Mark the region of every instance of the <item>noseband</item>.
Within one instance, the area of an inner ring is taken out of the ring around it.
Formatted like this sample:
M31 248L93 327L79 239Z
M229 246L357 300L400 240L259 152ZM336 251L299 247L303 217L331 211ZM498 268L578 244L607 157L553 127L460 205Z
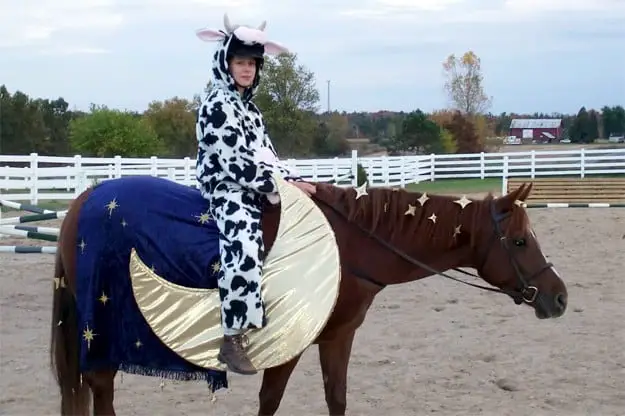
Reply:
M435 269L417 260L360 225L349 220L345 214L331 204L313 195L314 199L330 209L351 226L358 228L362 233L375 240L378 244L409 263L424 269L434 274L480 289L509 295L518 306L522 303L533 304L538 297L539 291L537 287L529 284L546 270L552 268L552 263L548 262L542 267L527 277L523 273L513 253L509 243L510 239L506 237L501 228L500 222L509 217L511 213L497 214L495 207L495 201L490 201L490 215L494 231L491 241L487 247L481 265L477 270L481 270L485 264L491 251L491 246L498 240L508 254L509 259L515 271L517 279L517 286L515 290L501 289L467 282ZM348 267L351 273L382 288L387 285L370 277L361 271ZM453 270L472 277L480 277L476 274L470 273L454 267Z

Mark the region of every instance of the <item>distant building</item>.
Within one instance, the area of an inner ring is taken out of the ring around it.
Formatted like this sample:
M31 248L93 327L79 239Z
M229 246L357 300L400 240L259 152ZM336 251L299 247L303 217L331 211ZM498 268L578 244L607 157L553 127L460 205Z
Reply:
M509 135L520 139L524 142L530 142L532 141L550 143L551 142L560 142L562 135L562 119L513 119L510 126Z

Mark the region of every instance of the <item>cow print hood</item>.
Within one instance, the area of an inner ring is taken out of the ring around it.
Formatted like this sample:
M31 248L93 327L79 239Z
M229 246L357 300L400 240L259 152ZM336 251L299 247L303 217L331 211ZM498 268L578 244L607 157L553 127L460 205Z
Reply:
M203 29L196 32L197 36L204 41L211 42L218 41L218 46L213 56L211 78L210 76L211 86L222 89L234 94L238 94L235 81L229 71L228 60L229 53L254 57L257 61L256 75L252 86L246 89L243 95L244 101L251 100L257 91L261 76L262 66L264 62L263 54L276 55L289 51L284 47L276 42L268 40L265 31L266 21L257 28L241 25L232 25L226 13L224 17L224 24L225 30Z

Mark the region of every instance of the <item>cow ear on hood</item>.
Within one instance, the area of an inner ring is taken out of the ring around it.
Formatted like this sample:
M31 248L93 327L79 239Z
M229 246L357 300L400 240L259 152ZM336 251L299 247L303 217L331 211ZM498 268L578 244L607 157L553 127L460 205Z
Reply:
M220 30L206 28L202 29L196 30L196 34L201 41L210 42L221 41L225 39L226 33Z
M265 46L265 52L269 55L279 55L283 53L288 53L289 51L286 47L276 42L272 41L267 41L264 46Z

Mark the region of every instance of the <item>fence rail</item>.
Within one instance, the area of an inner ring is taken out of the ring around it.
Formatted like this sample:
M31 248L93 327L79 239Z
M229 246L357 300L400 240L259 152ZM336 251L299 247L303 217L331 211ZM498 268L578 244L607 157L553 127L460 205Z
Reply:
M355 174L358 162L366 169L370 186L396 186L405 187L407 184L448 179L491 178L502 178L502 192L508 177L574 176L583 177L591 175L625 175L625 148L591 149L557 150L499 153L453 154L441 154L389 157L358 157L357 151L353 151L350 157L323 159L286 159L286 163L297 170L304 178L314 181L337 181L340 186L354 186L357 178L340 179L351 173ZM94 182L133 175L148 175L164 177L189 186L195 186L195 160L188 158L181 159L139 158L97 158L77 156L71 157L41 156L34 153L28 155L0 155L0 199L29 202L35 204L42 200L65 200L72 199Z

